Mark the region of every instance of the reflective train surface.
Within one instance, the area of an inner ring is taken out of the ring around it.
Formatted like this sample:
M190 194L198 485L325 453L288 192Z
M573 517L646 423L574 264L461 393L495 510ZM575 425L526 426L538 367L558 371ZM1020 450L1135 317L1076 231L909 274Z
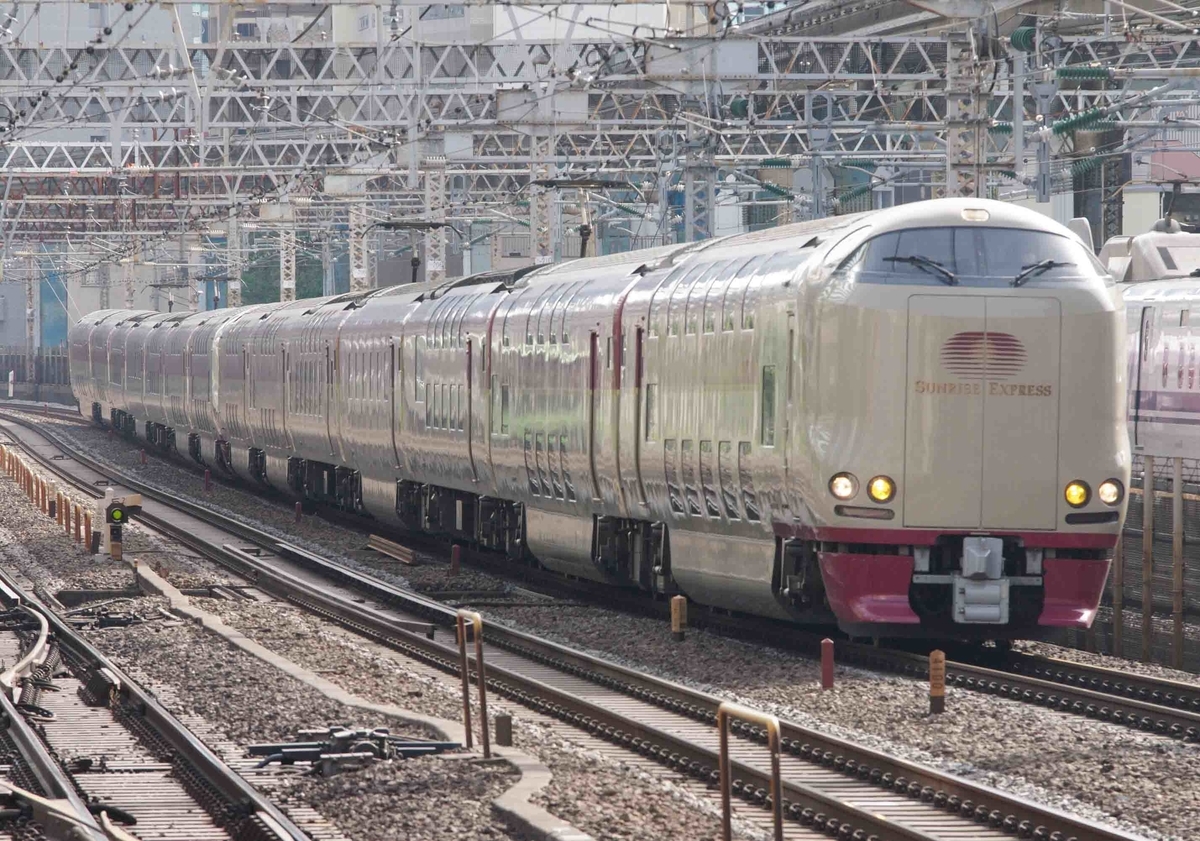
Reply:
M855 635L993 639L1037 636L1050 627L1086 627L1094 616L1124 512L1130 455L1125 423L1125 314L1118 289L1104 267L1070 230L1029 210L985 200L945 199L712 240L449 281L435 288L400 286L329 298L187 314L101 310L70 329L71 380L81 405L100 421L224 472L411 530L434 533L572 576L664 595L681 592L702 605L798 622L829 622Z
M1146 235L1114 237L1104 245L1100 256L1120 283L1127 306L1129 417L1129 434L1135 451L1140 454L1200 459L1200 382L1197 377L1197 347L1200 343L1200 234L1183 232L1177 223L1163 219Z

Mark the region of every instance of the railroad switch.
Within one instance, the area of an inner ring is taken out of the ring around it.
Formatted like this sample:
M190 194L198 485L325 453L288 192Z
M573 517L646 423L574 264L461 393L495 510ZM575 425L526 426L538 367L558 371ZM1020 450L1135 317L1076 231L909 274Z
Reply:
M252 745L247 748L250 755L264 757L256 767L265 767L275 762L286 765L304 761L319 766L323 774L358 768L377 760L405 759L460 749L460 743L424 740L391 734L387 728L377 728L373 730L331 727L324 729L309 729L297 731L300 741L289 743L273 743Z

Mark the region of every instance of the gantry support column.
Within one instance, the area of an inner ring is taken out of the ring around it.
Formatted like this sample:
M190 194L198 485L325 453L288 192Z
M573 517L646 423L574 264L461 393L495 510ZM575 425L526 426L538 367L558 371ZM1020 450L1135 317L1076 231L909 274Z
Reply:
M130 262L122 264L122 278L124 290L125 309L133 310L135 305L136 281L136 273L134 264Z
M551 231L550 202L554 199L551 189L530 184L530 219L531 255L536 266L553 262L553 246ZM543 180L551 178L552 165L551 160L555 144L554 133L543 134L539 129L531 138L533 163L531 167L531 181Z
M228 266L228 276L226 292L226 307L232 307L242 306L242 281L243 263L241 231L241 227L236 216L231 216L228 221L226 243Z
M425 182L426 218L432 222L445 222L446 172L446 156L429 156L424 159ZM426 233L425 276L426 281L432 284L440 283L446 276L447 238L445 228L432 228Z
M948 46L947 80L946 135L947 158L946 193L948 197L979 197L986 194L986 171L984 167L984 145L988 128L986 99L982 94L981 65L975 54L974 38L970 34L953 36Z
M38 282L35 259L31 253L26 259L26 365L25 378L27 383L34 383L36 374L35 361L36 317L36 295Z
M110 286L110 276L106 267L101 267L95 270L95 274L99 289L99 308L103 310L109 309L111 305Z
M356 203L351 205L349 212L349 248L350 270L350 293L363 292L371 288L366 243L366 236L368 224L365 208L360 204Z
M296 232L293 222L285 221L280 233L280 302L296 301Z

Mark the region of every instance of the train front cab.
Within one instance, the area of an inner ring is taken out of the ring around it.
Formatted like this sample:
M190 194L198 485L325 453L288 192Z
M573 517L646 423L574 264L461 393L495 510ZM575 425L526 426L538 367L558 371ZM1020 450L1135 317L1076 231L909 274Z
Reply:
M1119 294L1099 263L1066 231L1029 229L1028 220L988 202L993 225L974 227L970 221L923 229L915 225L866 240L839 262L829 281L843 292L821 317L821 351L837 361L840 377L817 395L817 434L827 437L821 497L825 520L802 533L815 543L828 603L846 632L873 636L932 634L964 638L1038 637L1049 627L1088 627L1095 615L1124 511L1130 454L1124 428L1123 314ZM856 383L847 371L867 371ZM876 341L862 341L865 325Z

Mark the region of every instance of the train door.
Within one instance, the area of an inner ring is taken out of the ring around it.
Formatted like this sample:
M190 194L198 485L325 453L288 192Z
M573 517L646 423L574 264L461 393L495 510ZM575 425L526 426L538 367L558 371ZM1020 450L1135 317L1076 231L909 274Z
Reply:
M336 452L333 438L334 390L335 365L331 342L327 339L324 343L325 358L324 363L324 412L326 439L329 455L333 456Z
M472 481L478 482L478 472L476 467L474 451L473 418L473 355L474 344L472 338L467 338L466 343L466 384L465 411L466 417L462 421L465 428L468 458L471 470Z
M397 404L398 396L403 393L403 383L401 371L402 357L402 339L399 341L394 337L389 339L390 374L389 383L388 404L390 408L389 421L390 436L393 459L393 467L399 469L401 463L399 457L397 441L397 428L399 413Z
M596 443L600 394L601 361L599 349L599 337L597 332L592 330L589 337L588 400L588 449L589 471L593 499L598 500L600 496L596 463L597 441Z
M1153 307L1143 307L1141 314L1138 340L1137 365L1134 375L1134 447L1141 446L1145 443L1140 440L1140 435L1144 433L1142 413L1143 409L1152 409L1154 404L1153 353L1157 342L1154 328L1155 312Z

